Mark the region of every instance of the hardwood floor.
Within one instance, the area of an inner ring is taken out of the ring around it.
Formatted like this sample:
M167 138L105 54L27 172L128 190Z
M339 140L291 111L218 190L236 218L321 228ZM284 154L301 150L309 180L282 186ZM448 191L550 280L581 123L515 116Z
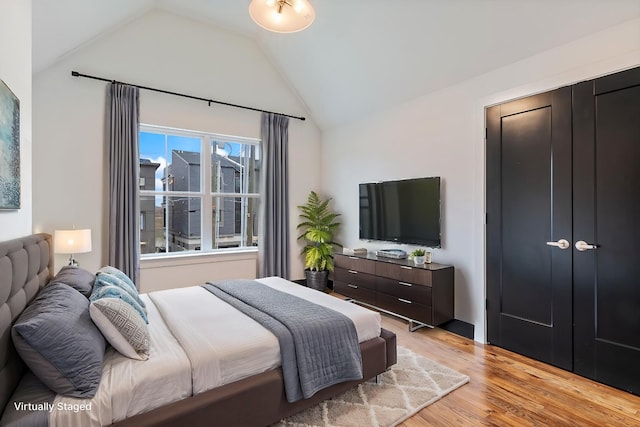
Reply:
M422 329L410 334L406 322L387 315L382 315L382 327L397 333L398 344L469 376L470 382L426 408L399 426L406 427L445 426L476 426L481 425L514 426L640 426L640 397L603 385L554 367L491 345L483 345L441 329Z

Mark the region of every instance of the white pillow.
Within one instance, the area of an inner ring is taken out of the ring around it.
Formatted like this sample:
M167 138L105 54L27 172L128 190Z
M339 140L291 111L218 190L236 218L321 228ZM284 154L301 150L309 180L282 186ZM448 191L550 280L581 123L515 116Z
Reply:
M147 360L149 356L149 331L146 323L137 310L136 310L123 300L118 298L101 298L91 302L89 309L91 319L102 333L107 341L119 352L123 355L130 358L140 360Z

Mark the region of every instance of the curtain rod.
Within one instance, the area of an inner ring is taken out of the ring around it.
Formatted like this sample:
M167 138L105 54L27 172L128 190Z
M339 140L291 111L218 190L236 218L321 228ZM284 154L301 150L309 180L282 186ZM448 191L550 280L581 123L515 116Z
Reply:
M82 77L97 80L113 83L119 83L135 87L141 89L163 93L207 102L210 107L212 102L213 103L249 110L260 112L277 114L291 118L304 121L306 117L295 116L246 106L220 101L180 93L154 88L116 81L116 80L93 76L80 73L76 71L71 71L71 75L75 77Z

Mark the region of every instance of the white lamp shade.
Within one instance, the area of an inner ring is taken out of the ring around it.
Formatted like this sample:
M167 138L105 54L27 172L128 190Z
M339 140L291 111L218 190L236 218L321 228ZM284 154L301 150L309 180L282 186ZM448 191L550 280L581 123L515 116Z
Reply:
M91 229L75 229L71 230L55 230L54 237L54 252L62 254L74 254L90 252L92 250L91 239Z
M284 33L290 33L303 30L312 24L315 18L315 12L308 0L252 0L249 6L249 13L254 22L263 28L273 32Z

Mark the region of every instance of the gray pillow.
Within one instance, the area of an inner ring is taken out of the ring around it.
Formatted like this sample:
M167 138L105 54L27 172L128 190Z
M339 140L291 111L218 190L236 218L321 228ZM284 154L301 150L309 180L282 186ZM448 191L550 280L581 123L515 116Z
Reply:
M101 380L105 347L105 339L90 318L88 300L73 288L62 283L48 284L19 317L12 328L12 337L17 352L35 375L52 390L61 395L86 398L94 396Z
M23 376L5 408L0 421L0 426L20 427L35 426L49 426L49 410L45 408L53 406L56 394L35 377L31 372L27 371ZM30 403L38 409L25 410L18 405L21 403Z
M95 279L95 274L79 267L71 266L66 266L61 269L51 281L50 283L63 283L75 289L88 298L90 297L93 287Z

